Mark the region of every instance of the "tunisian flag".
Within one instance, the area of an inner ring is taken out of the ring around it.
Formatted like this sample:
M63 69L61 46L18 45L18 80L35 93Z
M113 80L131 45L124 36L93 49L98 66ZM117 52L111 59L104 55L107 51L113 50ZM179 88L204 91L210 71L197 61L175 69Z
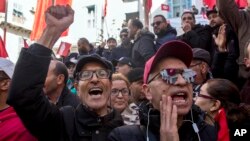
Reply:
M161 10L164 11L169 11L170 10L169 5L165 4L161 4Z
M103 17L106 17L107 13L107 0L104 1L103 13Z
M71 45L70 43L65 42L61 42L61 43L57 52L58 55L65 57L67 57L70 51Z
M7 58L8 57L8 53L7 52L3 41L0 35L0 57Z
M0 0L0 12L5 13L6 0Z
M45 20L45 11L46 11L48 7L52 5L52 0L38 0L37 3L35 15L35 18L32 31L30 37L31 40L37 40L41 35L46 25ZM55 0L55 5L70 5L72 4L72 0ZM61 36L67 36L68 32L68 28L65 32L63 32Z

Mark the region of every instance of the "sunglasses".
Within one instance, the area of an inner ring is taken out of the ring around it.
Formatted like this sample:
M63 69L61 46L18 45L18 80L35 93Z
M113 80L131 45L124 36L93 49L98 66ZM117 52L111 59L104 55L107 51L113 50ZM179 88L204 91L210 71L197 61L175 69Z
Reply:
M150 25L154 27L155 25L158 26L163 22L161 21L156 21L158 22L154 22Z
M148 81L148 84L154 80L156 78L160 76L162 77L160 78L166 82L166 83L174 85L178 79L178 75L180 74L186 81L188 83L193 83L194 81L194 77L195 79L196 73L191 69L164 69L162 70Z

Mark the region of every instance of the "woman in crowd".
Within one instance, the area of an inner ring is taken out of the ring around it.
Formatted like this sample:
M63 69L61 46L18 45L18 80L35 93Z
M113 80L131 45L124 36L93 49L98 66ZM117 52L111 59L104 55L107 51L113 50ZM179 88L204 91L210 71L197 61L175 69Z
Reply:
M202 110L206 111L209 117L210 117L210 122L208 119L208 122L213 123L213 121L217 127L218 125L218 141L223 141L236 140L237 136L235 136L235 133L237 129L241 130L242 129L249 129L250 125L250 110L249 106L242 104L241 102L238 88L231 82L229 80L223 79L213 79L209 80L202 86L200 91L198 95L195 99L195 104L199 106ZM249 136L249 132L248 135L246 136Z

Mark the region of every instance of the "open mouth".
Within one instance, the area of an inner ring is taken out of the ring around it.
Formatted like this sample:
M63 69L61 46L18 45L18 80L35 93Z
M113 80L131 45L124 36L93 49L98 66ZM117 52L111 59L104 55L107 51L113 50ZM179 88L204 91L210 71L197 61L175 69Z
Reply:
M89 89L89 93L88 91L89 95L101 95L103 92L104 91L100 88L94 87L96 88L93 88Z
M187 93L183 92L179 92L177 93L176 93L171 96L173 103L177 105L186 103L187 99Z

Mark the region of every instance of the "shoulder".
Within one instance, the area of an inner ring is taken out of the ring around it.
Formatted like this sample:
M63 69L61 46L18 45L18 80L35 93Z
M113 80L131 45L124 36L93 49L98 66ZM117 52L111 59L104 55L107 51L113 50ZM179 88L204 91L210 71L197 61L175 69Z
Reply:
M127 140L132 141L143 141L145 140L144 137L143 131L141 131L140 125L125 125L127 126L123 126L115 128L109 135L109 137L108 137L110 141L129 141Z

